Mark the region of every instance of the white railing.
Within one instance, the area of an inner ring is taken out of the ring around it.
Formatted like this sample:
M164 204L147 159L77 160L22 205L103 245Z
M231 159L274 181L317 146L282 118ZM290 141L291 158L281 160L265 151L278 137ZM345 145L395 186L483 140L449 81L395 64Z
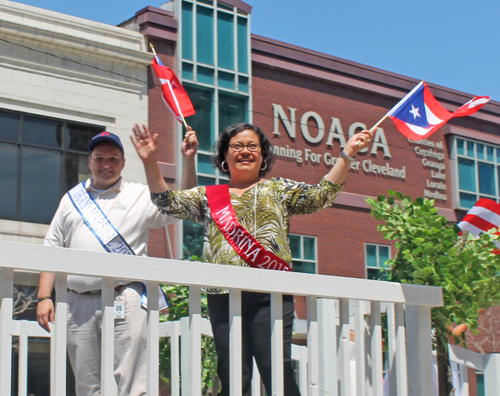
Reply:
M51 395L64 395L66 390L66 274L102 277L103 281L102 358L102 395L113 395L115 390L113 374L113 304L115 279L146 282L148 289L148 395L158 395L158 338L165 335L159 323L157 296L159 283L186 285L190 287L189 318L184 320L182 347L184 357L181 363L182 395L196 396L201 394L201 366L200 349L203 326L200 301L202 286L230 289L231 341L231 396L241 395L241 347L241 291L271 292L273 395L283 396L282 294L307 296L306 349L300 348L297 353L303 354L307 351L307 359L301 358L301 388L303 396L336 395L340 396L363 395L383 396L382 379L383 356L382 347L381 302L387 303L394 319L389 324L389 340L390 372L395 380L397 395L430 395L432 391L432 365L430 308L442 305L442 294L439 288L331 276L290 273L163 259L125 256L0 241L0 298L0 396L11 396L11 377L12 337L22 325L12 320L13 271L56 272L56 323L51 334ZM351 334L354 338L355 371L351 371ZM179 394L179 388L172 388L172 394Z

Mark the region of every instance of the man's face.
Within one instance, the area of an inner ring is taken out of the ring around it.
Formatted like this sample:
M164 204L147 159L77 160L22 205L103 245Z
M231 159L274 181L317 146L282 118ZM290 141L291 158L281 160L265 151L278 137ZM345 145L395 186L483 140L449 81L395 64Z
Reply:
M93 176L92 187L99 190L104 190L113 186L119 179L125 164L125 159L117 146L108 142L104 142L97 145L93 150L89 158L89 167Z

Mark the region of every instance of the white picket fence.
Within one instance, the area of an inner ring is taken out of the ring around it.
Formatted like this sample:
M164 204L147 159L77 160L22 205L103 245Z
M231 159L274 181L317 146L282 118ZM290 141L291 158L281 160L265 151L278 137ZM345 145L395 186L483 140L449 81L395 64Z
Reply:
M165 259L133 257L0 241L0 298L0 396L11 396L12 354L12 336L21 334L19 350L20 378L19 395L25 395L26 350L25 337L42 334L36 324L12 320L13 280L14 271L49 272L56 273L56 323L51 334L51 395L64 395L66 390L66 274L102 277L103 281L102 366L102 395L114 396L115 388L113 373L113 304L115 279L146 282L148 289L148 395L158 395L158 338L170 336L173 350L182 343L182 360L176 362L176 354L172 354L172 395L201 395L201 334L211 334L201 315L201 287L230 288L231 330L231 396L241 395L241 295L241 291L271 292L273 395L283 396L282 294L307 296L307 320L302 331L307 340L307 348L295 347L293 353L299 364L300 389L303 395L383 396L383 366L381 306L387 307L389 360L388 372L395 387L390 394L426 396L432 394L432 364L430 308L442 305L442 294L439 288L340 277L271 271ZM178 323L159 324L157 297L159 283L186 285L190 288L189 317ZM354 371L351 367L351 353L356 363ZM175 334L182 334L181 340Z

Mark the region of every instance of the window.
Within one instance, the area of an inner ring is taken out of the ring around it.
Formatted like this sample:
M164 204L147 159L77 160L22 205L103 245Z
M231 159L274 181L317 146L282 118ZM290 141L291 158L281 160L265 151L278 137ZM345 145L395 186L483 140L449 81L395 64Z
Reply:
M317 248L316 237L297 235L290 235L289 240L292 254L293 272L299 272L315 274L317 273Z
M104 130L103 127L91 126L13 112L0 111L0 167L2 171L0 175L0 218L38 223L49 223L54 215L61 197L68 189L89 176L88 159L88 143L94 135Z
M220 132L230 125L239 122L252 122L247 108L251 102L250 76L250 34L249 30L250 16L235 8L212 0L183 0L178 10L181 36L179 50L178 65L184 86L192 101L197 114L187 121L197 132L200 145L197 156L198 185L211 185L227 182L227 177L214 168L211 158L213 145L218 138ZM199 253L200 249L199 241L203 239L203 228L190 225L184 221L183 230L184 255L190 257Z
M460 209L470 209L480 197L492 199L498 202L500 195L499 187L500 181L500 147L486 144L459 137L454 137L452 145L452 160L456 161L455 164L456 194L456 201Z
M387 276L386 270L383 264L390 259L390 246L383 245L371 244L365 243L365 257L366 275L367 279L386 280Z

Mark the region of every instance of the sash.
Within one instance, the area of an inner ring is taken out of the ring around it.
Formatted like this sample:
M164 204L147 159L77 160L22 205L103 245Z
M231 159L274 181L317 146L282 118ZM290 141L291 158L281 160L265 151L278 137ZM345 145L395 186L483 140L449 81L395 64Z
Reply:
M84 183L83 181L68 191L68 196L84 222L95 236L107 252L128 255L135 255L135 253L120 233L119 233L87 190ZM168 307L166 296L160 286L159 306L160 310ZM146 287L143 282L143 291L141 297L141 305L147 309L147 304Z
M230 194L228 185L212 185L206 187L207 200L211 211L211 216L228 242L243 260L250 266L256 268L279 270L288 271L292 271L291 267L283 260L271 252L267 251L239 222L236 215L230 199Z

